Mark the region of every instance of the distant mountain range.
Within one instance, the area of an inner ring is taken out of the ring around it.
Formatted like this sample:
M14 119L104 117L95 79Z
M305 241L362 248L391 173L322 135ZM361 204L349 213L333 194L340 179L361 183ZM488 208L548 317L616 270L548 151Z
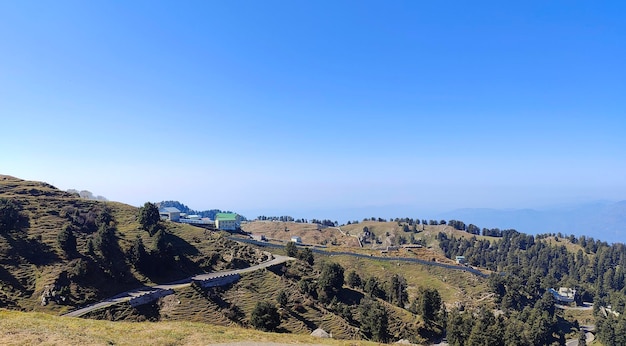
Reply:
M626 201L618 202L600 202L542 209L497 209L475 208L459 209L437 215L437 219L443 219L447 220L454 219L463 221L467 224L471 223L483 228L515 229L521 232L532 234L549 233L558 233L590 236L611 243L619 242L626 243Z

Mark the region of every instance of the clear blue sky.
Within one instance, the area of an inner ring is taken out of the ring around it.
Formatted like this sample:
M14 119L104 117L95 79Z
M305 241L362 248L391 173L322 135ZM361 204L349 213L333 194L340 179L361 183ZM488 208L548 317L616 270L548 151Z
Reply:
M347 218L361 218L357 210L398 207L399 215L414 215L463 207L519 208L602 199L626 200L626 4L621 1L489 1L188 1L180 2L132 1L4 1L0 3L0 173L49 182L60 188L86 189L111 199L137 205L149 200L177 199L197 209L217 208L235 210L248 215L288 213L294 216L321 217L329 209L352 210Z

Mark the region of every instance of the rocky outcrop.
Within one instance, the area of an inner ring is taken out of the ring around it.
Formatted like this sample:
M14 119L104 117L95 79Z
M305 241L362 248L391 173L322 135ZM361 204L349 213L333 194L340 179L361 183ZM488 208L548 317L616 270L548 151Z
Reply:
M311 333L311 337L312 336L323 338L329 338L332 336L321 328L319 328L315 330Z
M61 304L66 302L67 298L66 296L62 295L60 288L56 285L46 285L40 297L42 306L46 306L51 301L56 303Z

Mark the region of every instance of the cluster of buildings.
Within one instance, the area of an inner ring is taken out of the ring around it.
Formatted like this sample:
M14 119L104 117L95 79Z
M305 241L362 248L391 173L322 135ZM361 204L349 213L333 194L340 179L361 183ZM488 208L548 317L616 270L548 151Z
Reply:
M551 287L548 291L553 294L553 295L555 299L558 303L570 303L574 301L575 300L576 290L572 288L564 287L560 287L558 291L557 291L552 288Z
M219 213L215 215L215 220L197 215L188 215L182 212L178 209L174 207L162 207L159 211L162 220L168 220L174 222L190 224L209 227L227 231L234 231L239 229L241 219L239 215L234 213Z

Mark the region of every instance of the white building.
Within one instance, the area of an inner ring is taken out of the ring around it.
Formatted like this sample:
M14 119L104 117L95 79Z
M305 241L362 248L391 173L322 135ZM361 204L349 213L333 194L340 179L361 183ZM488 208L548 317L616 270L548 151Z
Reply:
M298 244L302 243L301 237L297 236L292 236L291 238L291 242L297 243Z
M258 241L265 241L267 240L265 236L266 235L260 234L254 234L251 236L253 240Z
M555 290L551 288L548 291L553 294L554 298L559 302L564 303L570 303L574 301L575 300L576 290L571 288L564 287L560 287L558 292Z
M222 230L233 231L239 229L239 218L237 214L233 213L218 213L215 217L215 224L217 229Z
M181 212L177 208L173 207L164 207L159 210L159 213L162 219L166 219L172 221L177 222L179 221Z

